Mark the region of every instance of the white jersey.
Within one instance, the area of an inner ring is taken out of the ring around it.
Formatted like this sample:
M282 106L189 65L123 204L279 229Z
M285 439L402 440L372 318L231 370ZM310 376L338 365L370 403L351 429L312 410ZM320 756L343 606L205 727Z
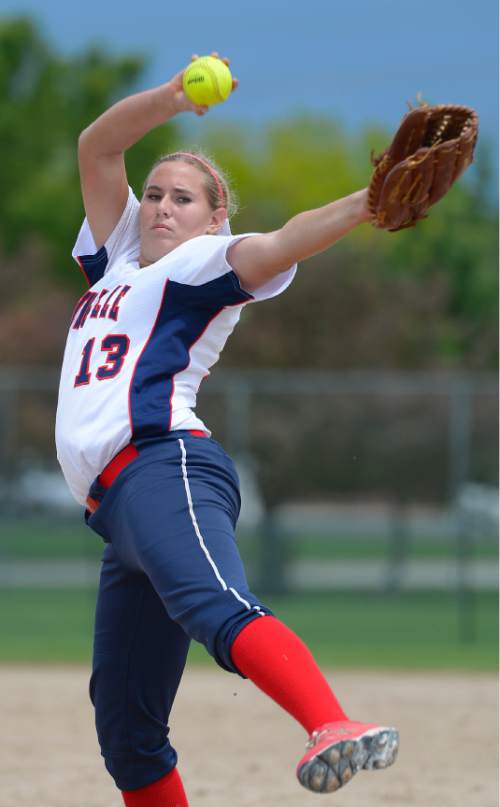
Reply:
M218 359L228 337L238 322L242 308L246 303L276 296L290 284L296 271L295 265L251 294L244 291L226 258L227 247L248 235L204 235L188 240L151 265L140 269L139 203L130 188L127 205L115 229L103 246L97 250L86 218L83 223L72 254L85 274L90 288L79 300L73 311L62 366L56 422L57 456L70 489L79 503L84 504L91 484L113 457L128 443L160 439L176 429L200 429L211 433L194 412L198 390L203 379Z

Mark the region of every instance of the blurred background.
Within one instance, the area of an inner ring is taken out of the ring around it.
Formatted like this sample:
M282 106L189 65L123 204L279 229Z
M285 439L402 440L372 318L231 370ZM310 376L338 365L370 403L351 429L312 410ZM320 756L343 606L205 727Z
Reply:
M498 170L497 7L493 0L420 2L417 21L408 26L409 3L355 0L348 7L320 0L293 9L285 2L234 2L227 11L190 2L190 14L155 8L139 12L114 2L72 7L57 0L0 2L0 255L0 661L90 662L94 604L102 545L68 494L56 461L53 438L58 378L70 313L85 286L70 252L83 215L76 160L78 133L118 98L165 81L188 62L192 52L228 54L241 85L233 97L202 120L186 115L152 132L126 154L129 179L137 194L152 161L169 150L201 146L229 172L242 204L233 231L268 231L301 210L316 207L368 184L371 151L380 152L418 91L431 103L464 103L478 109L480 134L475 165L417 228L388 235L365 225L326 253L303 264L292 287L278 300L247 308L213 375L201 388L199 412L215 436L238 461L244 502L238 537L254 589L307 640L323 663L338 666L487 670L497 667L498 416L497 357ZM203 650L192 649L194 661L208 660Z

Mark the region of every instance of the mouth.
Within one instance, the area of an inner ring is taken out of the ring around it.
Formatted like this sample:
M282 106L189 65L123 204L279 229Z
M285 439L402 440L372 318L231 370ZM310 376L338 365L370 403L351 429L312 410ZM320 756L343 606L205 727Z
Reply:
M166 230L170 232L172 231L172 228L167 225L156 225L151 228L154 230Z

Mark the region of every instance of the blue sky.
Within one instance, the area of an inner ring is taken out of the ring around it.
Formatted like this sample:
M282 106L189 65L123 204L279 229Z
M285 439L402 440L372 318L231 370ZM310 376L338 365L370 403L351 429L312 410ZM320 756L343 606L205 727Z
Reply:
M138 89L161 83L188 62L192 52L205 53L215 49L231 58L233 70L241 82L238 92L225 104L211 110L210 117L216 121L231 120L258 127L274 119L306 111L335 117L351 131L370 122L395 127L406 110L406 103L420 90L426 100L435 103L465 103L479 110L482 137L495 144L498 130L498 10L496 0L422 0L418 3L400 0L352 0L340 3L335 0L258 0L211 3L191 0L185 5L153 1L135 4L122 0L86 0L78 5L59 0L0 0L0 15L28 13L38 20L47 38L61 53L75 53L95 42L114 53L137 52L147 55L150 64ZM192 128L204 124L193 117L188 124Z

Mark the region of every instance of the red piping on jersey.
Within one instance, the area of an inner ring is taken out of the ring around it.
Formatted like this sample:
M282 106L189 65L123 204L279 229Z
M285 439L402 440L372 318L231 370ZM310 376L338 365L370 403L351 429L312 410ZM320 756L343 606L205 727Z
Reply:
M190 367L192 359L191 351L197 343L203 336L206 332L208 328L221 313L227 308L245 305L251 301L247 301L242 303L240 302L224 306L218 311L214 315L206 324L203 330L196 339L190 346L188 351L189 359L185 367L179 370L171 377L172 389L169 401L169 408L170 410L168 426L168 431L170 431L171 427L173 412L173 408L172 403L175 391L175 377L181 373L186 371ZM198 393L202 381L210 374L210 370L200 381L197 391Z
M81 261L79 257L75 257L75 259L81 270L84 275L84 276L89 287L91 286L90 278L87 274L82 262Z
M131 390L137 366L145 350L151 339L154 332L162 310L166 296L169 278L167 278L155 321L148 338L142 350L137 359L133 369L129 386L128 404L130 429L131 435L133 435L133 427L131 411Z

